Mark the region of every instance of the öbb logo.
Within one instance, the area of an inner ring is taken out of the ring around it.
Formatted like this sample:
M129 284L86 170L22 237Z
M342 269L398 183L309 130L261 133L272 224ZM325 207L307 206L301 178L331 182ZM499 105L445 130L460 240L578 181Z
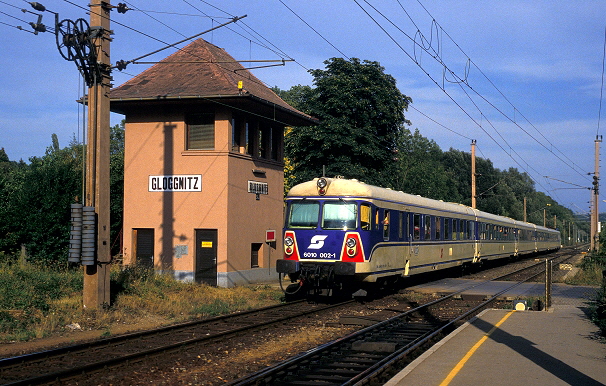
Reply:
M317 235L312 237L310 244L307 249L316 249L314 250L321 249L324 245L324 240L329 236L325 235Z

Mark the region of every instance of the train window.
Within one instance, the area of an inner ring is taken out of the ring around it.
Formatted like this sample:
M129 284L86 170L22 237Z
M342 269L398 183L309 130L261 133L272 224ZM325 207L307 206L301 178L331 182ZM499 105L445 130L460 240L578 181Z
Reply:
M440 217L436 217L435 220L435 239L437 240L441 240L442 234L441 236L441 231L442 225L441 227L442 218Z
M473 221L469 221L468 224L468 232L467 239L471 240L475 240L475 222Z
M326 202L323 207L322 224L322 229L355 229L357 220L357 204L353 202L338 201L340 202Z
M458 228L459 224L458 226L459 220L457 219L453 219L452 222L452 240L457 240Z
M444 239L446 240L450 240L452 236L451 235L451 229L452 219L448 218L445 218L444 221Z
M384 240L389 240L389 234L390 226L389 228L390 222L390 211L386 209L384 212L383 227L383 236Z
M361 204L360 207L360 215L361 229L364 230L371 230L372 218L372 213L371 206L368 204Z
M414 240L420 240L420 235L421 223L420 214L414 214L413 217L413 230Z
M403 239L403 223L404 214L403 212L399 212L398 229L398 239L401 240Z
M431 224L432 216L428 215L426 215L424 219L424 240L430 240L431 238Z
M467 237L467 229L468 225L467 221L463 220L461 222L460 220L459 239L461 240L465 240Z
M305 228L312 229L317 227L320 208L320 202L308 200L302 200L298 201L294 201L289 208L287 227L290 228Z

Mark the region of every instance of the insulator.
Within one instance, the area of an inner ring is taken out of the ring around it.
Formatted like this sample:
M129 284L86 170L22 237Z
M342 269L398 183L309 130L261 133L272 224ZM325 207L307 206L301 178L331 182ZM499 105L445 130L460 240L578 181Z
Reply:
M82 208L82 242L81 265L95 265L96 249L96 222L95 207L87 206Z
M37 11L43 12L47 10L46 9L42 4L35 2L30 2L31 7Z
M127 4L123 3L118 3L117 9L118 13L127 13L125 12L131 9L127 7Z
M78 263L80 262L81 251L82 247L82 204L71 204L71 221L70 238L70 242L68 260L69 262Z

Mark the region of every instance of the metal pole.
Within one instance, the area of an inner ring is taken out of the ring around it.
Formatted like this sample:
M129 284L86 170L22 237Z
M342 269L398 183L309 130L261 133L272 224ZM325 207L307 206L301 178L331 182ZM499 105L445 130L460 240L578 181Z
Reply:
M546 258L545 263L545 311L547 311L551 306L551 292L552 270L552 263L553 262Z
M471 206L472 208L476 208L476 160L475 152L476 144L476 140L472 140L471 147L471 202Z

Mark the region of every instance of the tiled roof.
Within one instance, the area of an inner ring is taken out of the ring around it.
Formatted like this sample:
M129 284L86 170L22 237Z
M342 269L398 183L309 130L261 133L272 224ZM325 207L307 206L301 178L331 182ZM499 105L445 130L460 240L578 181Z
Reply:
M246 97L260 100L264 103L272 104L299 117L307 117L310 121L314 119L290 106L279 97L239 63L224 50L202 39L198 39L149 68L120 86L111 90L110 95L111 101L120 103L131 100L161 100L195 97L209 98ZM243 81L243 92L238 89L238 81Z

